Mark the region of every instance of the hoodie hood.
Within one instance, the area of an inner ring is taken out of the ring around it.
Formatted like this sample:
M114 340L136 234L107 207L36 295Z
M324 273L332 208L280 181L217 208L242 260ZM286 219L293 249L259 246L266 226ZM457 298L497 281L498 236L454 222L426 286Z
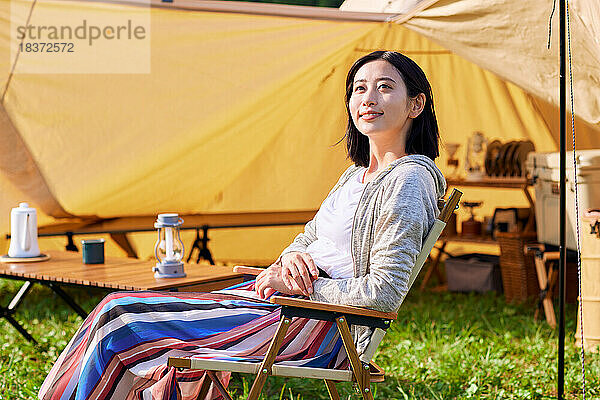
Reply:
M397 166L408 163L412 163L420 165L426 168L431 175L436 185L436 193L438 198L442 198L446 192L446 181L442 173L434 162L429 157L418 154L413 154L404 156L390 163L383 171L379 173L373 181L374 183L378 183L390 172ZM361 167L355 167L357 172Z
M440 198L445 195L447 186L445 178L440 170L434 162L428 157L423 155L417 154L413 154L402 157L392 162L388 167L390 170L396 166L408 163L412 163L424 166L431 175L436 185L436 189L437 197Z
M392 162L382 171L376 176L374 180L367 184L379 184L381 180L397 166L406 163L414 163L425 167L432 177L436 187L436 194L437 198L443 198L446 192L446 181L442 173L434 162L427 156L416 154L404 156ZM360 171L362 167L355 165L351 165L342 175L336 184L331 190L328 195L329 196L352 177Z

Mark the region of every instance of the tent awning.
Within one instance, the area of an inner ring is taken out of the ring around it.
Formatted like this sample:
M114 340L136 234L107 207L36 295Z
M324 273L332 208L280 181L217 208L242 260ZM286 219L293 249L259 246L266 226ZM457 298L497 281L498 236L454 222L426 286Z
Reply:
M348 20L346 11L238 2L190 2L191 6L216 7L210 10L188 10L162 3L148 9L152 24L149 72L136 74L114 73L21 73L19 67L28 62L27 57L11 58L10 22L12 17L8 2L0 3L0 59L4 91L1 138L12 145L0 148L0 227L8 231L9 209L26 200L38 209L40 226L67 215L108 218L173 212L186 213L300 210L316 208L348 163L343 145L333 146L344 135L346 120L343 98L346 73L356 59L374 50L388 49L404 52L422 66L432 84L442 143L463 142L476 130L503 140L530 139L539 151L553 151L556 147L552 103L542 96L550 88L538 87L530 90L500 72L492 72L451 48L437 44L452 37L432 39L413 30L413 24L431 22L432 32L447 18L453 28L459 25L451 17L426 17L429 8L403 24L363 20ZM136 4L65 0L12 0L23 5L34 24L43 24L50 18L67 24L101 15L109 19L141 11ZM579 147L600 147L597 124L589 123L581 128L597 134L580 135ZM493 207L492 194L483 191L472 195ZM282 246L270 237L265 249L273 254ZM236 238L230 245L242 259L243 242ZM447 154L443 150L437 165L444 169ZM508 195L509 204L520 204ZM463 158L464 146L456 156Z

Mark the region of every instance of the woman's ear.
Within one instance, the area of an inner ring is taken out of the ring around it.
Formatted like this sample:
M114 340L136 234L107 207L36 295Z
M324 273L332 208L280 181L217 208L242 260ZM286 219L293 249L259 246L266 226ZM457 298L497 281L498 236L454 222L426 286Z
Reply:
M410 104L409 118L414 118L418 117L423 110L425 106L426 101L426 97L424 93L419 93L416 97L412 98Z

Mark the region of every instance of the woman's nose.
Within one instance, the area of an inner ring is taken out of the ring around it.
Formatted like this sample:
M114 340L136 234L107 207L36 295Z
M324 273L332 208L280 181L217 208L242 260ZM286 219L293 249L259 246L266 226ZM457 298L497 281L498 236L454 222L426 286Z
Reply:
M364 99L362 103L364 104L362 105L369 107L367 106L372 106L376 104L376 101L373 99Z
M362 105L367 107L372 106L377 104L376 97L377 93L374 90L368 89L363 93Z

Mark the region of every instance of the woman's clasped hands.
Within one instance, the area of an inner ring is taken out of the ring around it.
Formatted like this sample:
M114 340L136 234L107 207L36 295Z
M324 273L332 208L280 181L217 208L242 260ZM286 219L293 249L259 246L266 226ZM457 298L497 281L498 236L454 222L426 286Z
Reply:
M301 252L291 252L285 254L281 257L280 264L273 264L258 275L255 282L255 289L258 295L262 298L266 298L277 291L285 294L294 295L303 295L308 297L313 291L312 283L319 275L318 270L310 254Z

